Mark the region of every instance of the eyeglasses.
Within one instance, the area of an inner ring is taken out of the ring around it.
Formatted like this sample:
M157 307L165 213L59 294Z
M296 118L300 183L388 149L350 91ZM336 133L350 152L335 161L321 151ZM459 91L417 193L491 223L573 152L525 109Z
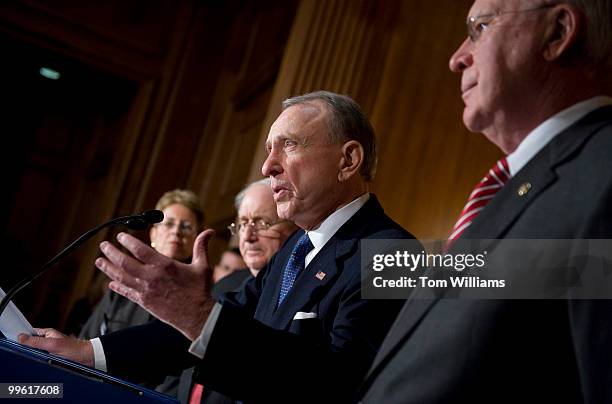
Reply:
M194 234L196 231L196 226L192 223L188 221L180 221L176 222L175 220L171 219L167 219L162 222L155 225L155 226L163 228L167 231L171 231L177 224L178 226L178 232L185 235Z
M252 232L256 233L268 230L273 226L280 223L285 222L284 220L271 223L263 219L252 219L252 220L237 222L239 223L232 223L227 227L232 235L237 235L240 233L245 232L247 228L250 228Z
M556 6L556 4L549 4L547 5L543 5L538 7L520 10L502 11L469 17L466 23L467 25L468 37L471 42L476 42L480 37L483 31L485 31L495 18L505 14L516 14L521 13L541 10Z

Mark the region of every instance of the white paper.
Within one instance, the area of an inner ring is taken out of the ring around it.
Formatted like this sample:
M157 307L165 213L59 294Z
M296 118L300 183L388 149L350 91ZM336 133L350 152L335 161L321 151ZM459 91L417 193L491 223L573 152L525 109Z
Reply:
M0 318L0 330L7 338L18 343L17 338L19 334L23 333L31 335L35 335L34 329L25 317L19 310L13 302L11 301L7 306ZM0 300L5 297L5 293L0 287Z

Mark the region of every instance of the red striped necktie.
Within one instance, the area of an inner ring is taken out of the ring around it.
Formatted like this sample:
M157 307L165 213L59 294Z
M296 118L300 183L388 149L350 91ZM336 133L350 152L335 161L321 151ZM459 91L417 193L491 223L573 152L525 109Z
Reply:
M448 245L454 240L458 238L473 221L484 208L487 204L511 177L509 167L505 157L498 161L488 172L486 176L478 183L473 191L469 196L468 201L463 209L459 218L454 226L451 234L448 239Z

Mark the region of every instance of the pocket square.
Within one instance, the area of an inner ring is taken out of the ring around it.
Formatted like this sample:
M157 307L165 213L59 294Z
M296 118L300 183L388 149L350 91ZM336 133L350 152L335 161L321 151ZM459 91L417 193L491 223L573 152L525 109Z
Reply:
M311 312L310 312L297 312L294 317L293 320L311 319L319 317L317 315L317 313Z

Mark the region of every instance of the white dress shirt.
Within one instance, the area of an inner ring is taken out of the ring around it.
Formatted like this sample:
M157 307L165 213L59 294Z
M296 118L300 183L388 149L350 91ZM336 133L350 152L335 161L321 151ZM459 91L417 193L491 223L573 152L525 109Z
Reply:
M309 264L325 245L344 223L346 223L369 199L369 193L365 193L345 206L335 211L329 216L318 226L314 229L306 232L309 236L314 248L309 252L305 258L305 266L306 268Z
M528 135L519 145L515 151L507 156L511 176L515 175L545 146L555 137L570 126L591 112L598 108L612 104L612 97L604 96L597 96L578 103L556 114L545 121L528 134Z

